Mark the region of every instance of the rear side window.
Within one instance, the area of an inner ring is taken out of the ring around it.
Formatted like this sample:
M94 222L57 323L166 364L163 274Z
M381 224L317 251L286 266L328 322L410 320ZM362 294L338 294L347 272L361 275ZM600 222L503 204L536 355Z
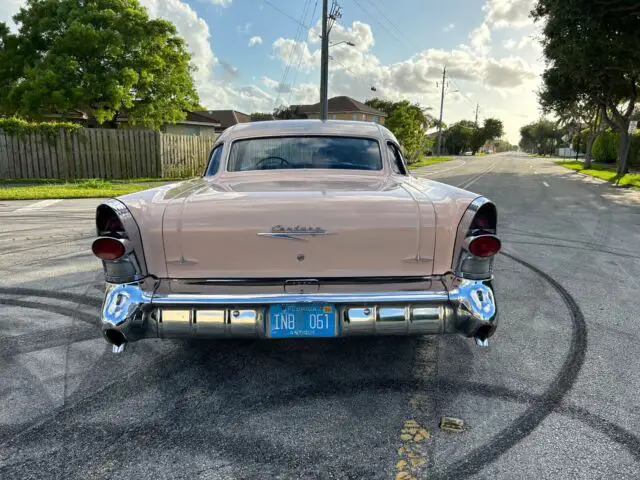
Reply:
M389 155L391 163L391 170L397 174L406 175L407 171L400 151L397 146L392 143L387 143L388 147Z
M212 151L210 157L206 175L208 176L212 176L216 174L219 168L221 160L222 155L223 145L219 145Z

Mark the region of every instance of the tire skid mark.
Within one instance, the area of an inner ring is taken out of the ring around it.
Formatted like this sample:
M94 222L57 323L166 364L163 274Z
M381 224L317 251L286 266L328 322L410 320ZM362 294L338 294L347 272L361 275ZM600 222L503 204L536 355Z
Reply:
M62 316L69 317L80 314L79 320L88 325L82 329L73 326L62 327L54 329L40 330L30 333L7 337L0 337L0 358L52 348L72 343L93 339L100 337L97 318L90 314L64 307L37 302L26 302L17 300L0 298L0 305L12 306L54 313Z
M503 225L500 225L500 232L508 231L505 233L509 235L527 237L549 239L569 243L573 245L577 244L582 245L592 245L593 241L586 241L573 238L569 238L550 235L547 235L540 233L531 232ZM617 249L610 251L620 255L633 255L635 252L631 250Z
M513 422L483 445L474 449L462 459L446 467L444 471L436 472L436 478L465 478L477 473L527 437L552 413L560 406L564 397L573 387L584 363L588 346L588 332L586 323L580 308L569 292L560 284L550 276L535 266L513 255L502 252L501 254L532 271L542 278L558 293L568 309L572 320L571 340L568 353L557 375L544 392L536 398L532 405Z
M579 307L568 291L551 277L536 267L517 257L503 252L504 256L536 273L556 290L567 307L572 319L571 345L560 372L541 396L514 391L507 388L461 381L449 381L441 379L423 381L416 379L405 381L392 378L358 382L325 382L312 388L306 387L303 392L287 392L284 396L294 400L315 395L346 395L366 389L374 392L387 389L396 389L406 392L419 392L426 388L432 388L445 385L456 391L512 400L533 404L510 425L484 445L474 450L464 458L436 474L443 478L462 478L478 472L525 438L553 412L575 418L602 432L615 442L625 447L636 458L640 458L640 439L631 432L582 408L563 404L563 398L571 389L584 362L588 344L586 323ZM49 421L55 421L61 414L70 415L72 411L114 384L126 384L144 372L138 370L107 384L59 410L27 426L3 444ZM93 306L102 302L87 297L71 294L62 295L39 290L16 288L12 289L0 288L0 293L7 294L29 295L35 292L45 297L65 300L77 296L80 303ZM145 371L164 363L164 357L159 357L149 362ZM257 408L270 408L269 402L262 402ZM283 396L278 396L277 403L283 402ZM172 355L179 359L179 351Z
M11 255L44 248L57 246L58 245L66 245L72 243L83 241L89 238L95 237L95 234L88 234L83 236L70 238L63 241L47 243L39 244L34 246L21 249L17 250L13 249L5 250L0 251L0 256Z
M20 300L9 298L0 298L0 305L4 305L25 308L34 309L54 313L65 316L71 317L77 313L77 310L66 307L38 302L33 302ZM82 319L84 322L97 327L99 325L97 317L94 317L89 314L84 314L87 316Z
M47 298L57 300L75 302L87 306L101 308L102 306L102 299L72 293L62 292L56 292L48 290L44 290L18 287L0 287L0 295L9 295Z
M564 248L576 250L581 250L591 252L596 252L627 258L640 259L640 256L618 252L611 250L601 248L597 248L602 244L594 243L589 248L576 245L570 245L555 243L532 242L513 240L505 240L505 243L513 244L530 245L546 247L551 247Z

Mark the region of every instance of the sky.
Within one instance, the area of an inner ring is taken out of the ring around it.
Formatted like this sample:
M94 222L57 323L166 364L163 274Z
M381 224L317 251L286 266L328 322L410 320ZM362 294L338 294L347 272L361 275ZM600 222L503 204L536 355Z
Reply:
M449 124L462 119L473 119L479 104L479 121L492 116L505 122L505 139L517 144L520 126L535 120L540 115L536 94L544 64L540 46L538 29L528 17L535 0L340 0L341 16L331 29L330 42L335 43L351 41L355 46L344 43L330 47L329 95L346 95L363 102L376 96L395 101L406 99L431 109L430 113L438 117L443 67L447 67L443 121ZM246 112L270 112L279 105L319 102L320 26L322 0L139 0L152 17L160 17L172 21L186 41L196 70L194 78L201 102L207 109L234 109ZM27 0L2 0L0 19L16 29L11 18Z

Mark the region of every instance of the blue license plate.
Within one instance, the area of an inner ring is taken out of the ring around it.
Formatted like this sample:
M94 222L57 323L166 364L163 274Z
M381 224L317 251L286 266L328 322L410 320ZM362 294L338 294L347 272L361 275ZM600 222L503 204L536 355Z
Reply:
M287 304L283 305L274 305L269 308L269 337L274 338L330 337L336 336L336 322L335 307L328 305L320 305L314 304L308 305Z

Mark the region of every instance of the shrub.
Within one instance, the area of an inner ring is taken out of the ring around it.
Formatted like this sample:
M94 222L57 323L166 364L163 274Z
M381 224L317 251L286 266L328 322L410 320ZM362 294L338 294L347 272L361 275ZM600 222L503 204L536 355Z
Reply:
M629 161L629 165L635 167L640 167L640 134L634 134L636 135L631 135L630 140Z
M602 132L594 141L592 149L592 156L595 161L605 163L614 163L617 157L618 143L618 136L612 132Z

